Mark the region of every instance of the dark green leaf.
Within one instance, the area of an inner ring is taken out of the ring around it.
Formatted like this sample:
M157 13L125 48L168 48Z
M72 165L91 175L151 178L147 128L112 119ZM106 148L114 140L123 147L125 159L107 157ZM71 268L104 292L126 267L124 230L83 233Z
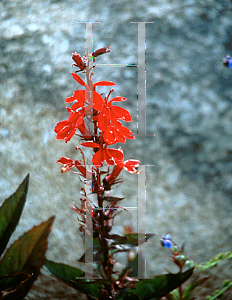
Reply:
M18 285L16 289L13 289L13 290L3 294L5 295L0 298L2 300L23 300L27 294L28 292L31 288L33 284L36 279L36 275L30 275L27 279L23 281Z
M84 293L89 297L94 299L98 299L99 295L100 289L103 288L102 284L107 282L103 281L105 280L78 279L76 280L77 277L84 277L85 273L81 270L77 268L64 264L60 263L56 263L52 261L46 259L44 266L47 271L58 279L64 282L75 289Z
M29 174L28 174L20 185L16 192L7 199L4 202L0 208L0 256L1 256L5 249L9 240L17 225L19 221L25 202L28 189L29 181Z
M26 281L25 280L30 278L32 276L26 273L18 273L16 274L7 275L0 277L0 291L6 291L15 289L22 281Z
M129 289L127 292L126 296L124 298L125 300L127 299L127 295L131 293L137 295L142 300L147 300L153 298L154 300L158 300L169 293L174 289L178 287L184 282L191 276L193 272L193 268L183 273L174 274L160 275L150 279L145 279L138 282L135 289Z
M72 284L71 280L75 280L77 276L78 277L83 277L85 276L85 272L83 270L67 265L68 264L58 263L54 262L47 259L46 259L44 263L44 267L50 274L63 281L72 285Z

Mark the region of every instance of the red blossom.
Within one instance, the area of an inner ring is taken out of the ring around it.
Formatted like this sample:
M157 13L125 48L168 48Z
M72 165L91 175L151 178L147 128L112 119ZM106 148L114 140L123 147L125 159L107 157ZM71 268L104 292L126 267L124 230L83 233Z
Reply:
M75 166L75 162L71 159L66 157L61 157L58 161L57 159L57 163L59 163L64 166L62 168L61 171L62 173L67 172Z
M104 107L101 111L98 117L98 125L100 130L105 131L110 124L111 123L116 125L117 124L116 120L123 120L127 122L132 121L132 119L130 113L125 109L111 104L113 103L111 102L126 101L127 99L123 97L116 97L111 100L107 103L107 102L109 95L105 98L104 103Z
M122 150L120 149L107 149L107 143L104 147L102 144L102 142L100 145L96 143L92 142L83 142L85 143L81 143L81 145L86 147L97 148L98 150L93 156L92 161L94 166L95 165L98 169L98 167L102 166L104 161L106 161L108 165L113 165L121 161L123 161L124 155Z
M125 143L126 141L126 139L135 139L134 134L133 132L126 127L122 126L120 122L118 121L117 120L118 126L113 125L109 125L103 135L104 141L108 144L114 144L119 142L121 143Z
M79 160L75 160L75 161L69 158L65 157L61 157L58 161L57 159L57 163L59 163L64 166L61 169L61 171L62 173L67 172L73 168L75 166L80 172L82 176L86 178L86 176L88 176L92 178L92 173L87 170L85 165L82 164Z
M122 170L123 168L130 173L137 174L138 174L138 172L137 168L140 164L140 162L139 160L135 160L129 159L129 160L118 162L117 163L114 167L111 173L105 177L105 179L109 185L112 185L115 181L118 176Z

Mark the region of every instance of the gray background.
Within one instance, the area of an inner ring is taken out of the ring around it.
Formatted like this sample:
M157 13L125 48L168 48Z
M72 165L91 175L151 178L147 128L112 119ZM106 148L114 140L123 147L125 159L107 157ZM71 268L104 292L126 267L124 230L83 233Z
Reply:
M158 234L146 244L147 264L147 276L165 273L164 265L170 270L177 271L167 259L169 252L160 246L159 238L169 232L180 246L184 241L187 256L197 262L203 262L220 252L231 251L232 231L231 224L232 200L232 141L231 137L232 105L232 70L223 66L222 59L227 54L232 54L232 32L231 3L227 1L162 0L158 1L39 1L1 0L0 5L1 20L0 27L1 44L0 59L0 110L0 161L1 165L0 184L0 202L12 194L28 172L32 173L26 206L12 241L25 231L54 214L56 218L49 240L48 258L77 266L76 260L83 254L82 240L79 235L76 213L70 209L73 200L78 204L80 185L78 176L71 173L62 174L56 161L61 155L80 160L80 154L75 150L78 140L73 139L67 144L57 139L53 130L56 123L67 118L64 100L80 87L71 77L71 53L76 51L84 56L85 48L85 26L76 21L102 21L93 26L93 37L94 49L110 45L112 52L98 58L96 63L137 63L137 25L129 22L147 21L155 24L146 24L147 53L147 133L155 133L155 137L139 137L122 145L126 159L133 158L152 166L147 168L146 231ZM126 125L136 133L136 98L137 68L118 68L106 67L94 69L94 81L111 80L117 84L114 96L120 95L128 99L122 106L130 111L134 122ZM63 287L49 278L37 282L27 299L74 299L75 291ZM126 196L123 206L135 206L137 202L137 175L124 174L124 184L113 192L117 195ZM132 225L136 231L136 211L127 210L116 219L114 232L123 233L122 224ZM208 286L210 292L226 277L231 276L231 262L227 262L219 272L215 271Z

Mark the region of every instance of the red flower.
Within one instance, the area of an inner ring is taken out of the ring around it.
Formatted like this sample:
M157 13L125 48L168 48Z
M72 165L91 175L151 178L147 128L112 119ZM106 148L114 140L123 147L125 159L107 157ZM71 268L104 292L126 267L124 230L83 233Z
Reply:
M59 163L64 166L61 169L61 171L62 173L67 172L73 168L74 166L80 171L82 176L86 178L86 174L89 173L89 176L90 174L92 179L92 174L87 170L85 165L81 165L83 164L78 160L75 160L75 161L69 158L65 157L61 157L58 161L57 159L57 163Z
M112 123L112 125L118 126L117 121L118 120L123 120L127 122L132 121L132 119L130 113L125 109L118 106L112 105L112 102L126 101L127 99L123 97L116 97L111 100L107 103L107 101L109 97L109 95L105 98L104 103L104 107L101 111L98 117L98 124L99 128L101 131L105 131L110 124ZM110 94L113 90L111 90Z
M62 173L67 172L75 166L75 162L71 159L66 157L61 157L58 161L57 159L57 163L59 163L64 166L62 168L61 171Z
M103 165L103 162L106 161L108 165L113 165L119 162L123 161L124 155L122 150L120 149L107 149L107 144L103 147L102 142L100 145L96 143L92 142L83 142L85 143L81 143L81 145L87 147L98 148L98 151L94 154L92 159L93 165L95 165L97 168Z
M118 176L122 170L123 168L130 173L132 173L137 174L138 172L137 168L140 164L140 161L138 160L133 160L129 159L129 160L118 162L114 167L111 173L105 177L105 179L109 185L112 185L115 181Z
M121 125L122 124L118 121L117 120L114 124L114 125L109 125L106 130L103 134L104 141L108 144L110 145L113 144L120 142L120 143L124 143L126 142L126 138L129 139L135 139L134 134L132 131L125 127ZM117 126L114 126L116 125L117 123Z
M74 92L73 96L67 98L65 103L70 103L76 101L71 108L69 107L66 108L69 114L68 120L60 121L56 126L54 130L57 134L57 139L63 139L67 143L73 136L76 132L77 127L86 139L91 139L91 135L89 131L85 129L84 117L87 115L93 115L93 109L100 111L103 109L104 102L100 94L95 91L95 86L109 86L116 85L112 82L108 81L104 81L96 82L93 86L92 92L90 88L76 73L71 73L73 77L77 82L83 86L85 86L86 90L78 90ZM87 105L85 108L84 106L87 101Z

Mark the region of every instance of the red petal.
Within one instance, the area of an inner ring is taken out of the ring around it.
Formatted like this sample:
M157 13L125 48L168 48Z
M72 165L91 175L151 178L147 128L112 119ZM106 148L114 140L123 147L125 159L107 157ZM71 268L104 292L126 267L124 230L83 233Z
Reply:
M108 129L104 132L103 137L105 142L110 145L113 144L117 142L114 131L110 126L110 128L106 128Z
M54 129L55 132L57 133L62 129L65 127L72 125L71 124L69 121L65 120L63 121L62 121L58 123L57 124Z
M56 161L56 162L61 164L65 164L72 163L73 161L73 163L75 162L71 159L66 157L60 157L61 158Z
M109 101L108 103L110 106L112 102L126 101L127 99L128 98L117 96L119 97L116 97Z
M135 173L135 174L139 172L137 171L136 166L137 168L140 164L140 161L138 160L132 160L130 159L124 162L124 169L129 172L131 173Z
M81 106L83 106L85 101L85 92L87 91L83 90L78 90L74 92L74 95L68 98L66 98L66 103L70 103L75 101L76 99L80 104L81 102Z
M86 86L86 84L80 77L80 76L74 73L71 73L73 77L77 82L83 86Z
M110 118L107 116L110 114L106 112L110 110L107 108L103 108L103 109L99 115L98 118L98 126L101 131L105 131L110 124Z
M117 119L121 119L127 122L132 121L132 119L130 113L125 109L121 107L117 106L111 106L110 109L112 117L116 118Z
M76 128L74 127L67 137L66 136L65 141L66 143L72 138L76 131Z
M76 99L74 96L73 96L66 98L66 101L64 102L69 103L74 102Z
M126 127L122 126L120 129L120 132L128 139L135 139L134 134L133 132Z
M105 161L104 152L101 150L100 150L94 154L92 159L93 165L95 165L97 168L103 165L104 159Z
M94 142L83 142L85 143L81 143L79 144L86 147L99 148L99 144L98 144Z
M124 155L122 151L123 150L111 149L106 149L107 154L106 155L106 159L107 163L108 163L107 159L108 161L109 157L111 157L110 161L112 161L113 158L114 164L118 162L123 161Z
M116 86L116 84L110 81L98 81L100 82L96 82L93 86L93 87L98 86Z
M101 111L103 107L104 101L100 94L99 94L95 91L93 91L93 106L95 110L100 111Z

